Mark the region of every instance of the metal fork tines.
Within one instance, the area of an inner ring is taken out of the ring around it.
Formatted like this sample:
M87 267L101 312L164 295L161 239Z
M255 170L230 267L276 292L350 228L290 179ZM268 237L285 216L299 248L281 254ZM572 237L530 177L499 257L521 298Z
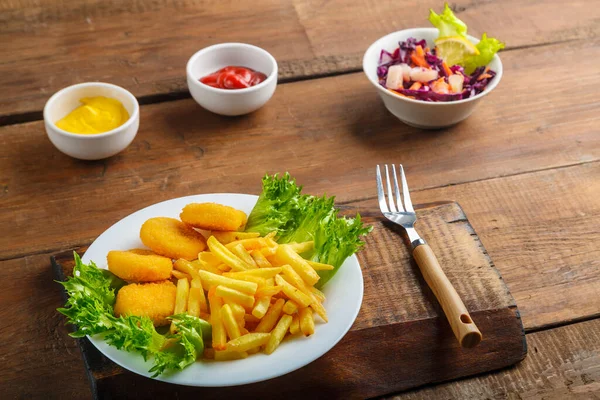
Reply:
M402 196L405 202L402 202L395 165L392 164L392 168L394 185L394 190L392 188L388 166L386 163L385 168L385 173L388 201L386 204L386 196L382 181L380 165L377 166L377 182L378 196L380 208L384 216L391 221L403 227L406 231L413 248L425 242L418 234L414 228L416 220L416 214L412 204L403 166L399 164L402 184Z

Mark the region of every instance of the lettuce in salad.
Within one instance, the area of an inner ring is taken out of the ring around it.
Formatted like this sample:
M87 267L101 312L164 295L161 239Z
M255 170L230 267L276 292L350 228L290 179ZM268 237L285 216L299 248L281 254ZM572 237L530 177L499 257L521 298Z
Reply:
M334 197L328 197L324 195L320 197L302 194L302 189L287 173L280 177L276 174L272 176L266 175L262 181L262 191L256 204L249 216L245 231L258 232L262 235L275 231L277 243L284 243L314 241L314 249L302 256L313 261L334 265L334 270L328 271L318 271L320 279L316 286L321 287L333 277L347 257L357 252L364 244L362 238L371 231L372 227L364 226L359 214L351 218L338 216L339 210L335 208Z
M430 13L429 20L433 26L437 28L439 32L439 37L461 36L466 38L467 32L467 25L463 21L456 17L446 2L443 12L440 14L435 13L431 8Z
M504 43L495 38L489 38L485 32L479 43L475 46L480 54L469 56L457 64L463 66L466 74L471 74L479 67L485 66L490 63L497 52L505 48ZM454 15L454 14L446 2L442 13L438 14L430 8L429 20L433 26L437 28L439 32L438 38L457 36L467 38L467 25Z

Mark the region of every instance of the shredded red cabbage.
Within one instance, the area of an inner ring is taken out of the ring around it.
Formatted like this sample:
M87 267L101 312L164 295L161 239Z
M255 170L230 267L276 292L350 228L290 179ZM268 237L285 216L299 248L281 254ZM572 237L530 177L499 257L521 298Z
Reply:
M470 75L465 75L463 66L457 65L448 66L453 74L461 74L464 78L462 93L439 93L431 89L431 85L434 81L423 83L419 89L415 90L408 89L416 82L410 81L404 81L402 87L396 91L406 96L411 96L418 100L427 101L452 101L470 98L482 92L496 75L496 72L486 67L479 67ZM385 87L386 80L389 67L401 64L407 64L411 67L415 67L411 59L412 53L416 51L417 46L421 46L422 49L427 49L427 44L425 40L418 40L414 38L410 38L405 41L401 41L396 49L391 53L385 50L381 50L377 70L377 74L380 84ZM434 49L425 52L425 61L429 64L430 68L437 71L440 78L444 78L444 82L448 84L448 75L442 64L443 60L437 56Z

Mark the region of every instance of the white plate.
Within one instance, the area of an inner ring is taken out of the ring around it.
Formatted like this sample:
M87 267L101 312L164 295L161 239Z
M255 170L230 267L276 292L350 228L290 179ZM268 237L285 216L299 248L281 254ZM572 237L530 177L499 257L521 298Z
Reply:
M180 385L213 387L241 385L266 380L291 372L308 364L326 353L343 337L353 324L361 306L363 295L363 277L357 258L353 255L347 259L338 272L325 286L323 290L327 298L324 304L329 316L329 323L319 323L320 319L316 317L315 334L308 338L300 337L287 340L271 355L260 353L252 355L245 359L225 362L199 361L180 372L164 374L155 379ZM147 207L128 216L115 224L98 237L87 250L82 259L85 264L92 260L101 268L107 269L106 256L109 250L123 250L144 247L139 238L139 232L142 224L149 218L161 216L178 218L183 206L193 202L214 202L231 206L249 213L257 200L257 196L241 194L208 194L184 197L170 200ZM144 361L140 355L119 350L110 346L98 337L89 337L90 341L107 357L124 368L150 378L148 371L152 366L152 360Z

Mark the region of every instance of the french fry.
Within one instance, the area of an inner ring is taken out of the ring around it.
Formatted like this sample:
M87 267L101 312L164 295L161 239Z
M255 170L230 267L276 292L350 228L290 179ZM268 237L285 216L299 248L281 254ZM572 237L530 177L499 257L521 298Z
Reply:
M264 239L266 242L268 247L277 247L280 245L274 240L274 236L269 236L271 237L265 237Z
M203 288L191 287L189 290L187 309L188 314L195 317L199 317L200 313L200 296L204 296Z
M174 269L182 272L192 277L192 279L198 277L199 277L198 272L198 270L191 262L184 259L179 259L174 262Z
M252 267L248 265L231 252L227 247L220 243L218 241L213 235L207 240L207 244L212 253L225 264L229 266L234 270L239 271L243 271ZM252 239L246 239L249 240L254 240Z
M241 336L240 329L236 320L233 314L231 307L227 303L221 307L221 318L223 322L224 327L228 337L231 339L235 339ZM216 290L217 295L219 290ZM220 287L218 285L217 289Z
M260 236L260 233L256 232L237 232L215 231L211 231L211 235L216 237L219 242L223 244L227 244L234 241L238 241L244 239L256 238Z
M291 325L292 321L292 316L285 314L287 315L283 315L273 330L272 329L271 335L265 347L265 354L272 354L274 350L278 347Z
M268 233L264 236L264 238L269 239L274 239L276 235L276 231L272 231Z
M281 287L279 286L262 286L264 287L259 287L256 293L257 298L258 297L263 296L273 296L277 294L281 291Z
M260 318L253 316L255 315L249 314L245 314L244 317L245 321L248 323L256 324L260 322Z
M262 268L252 269L244 271L238 272L229 272L223 275L229 277L236 278L240 279L241 277L250 276L260 277L266 279L271 278L278 274L282 272L282 267L271 267L269 268Z
M270 242L266 239L258 237L259 238L244 239L228 243L224 246L231 250L233 246L240 244L247 250L249 251L263 248L268 246Z
M284 278L301 291L311 299L310 307L326 322L328 322L328 317L325 309L318 300L311 290L307 287L302 279L296 271L288 265L282 267L284 275Z
M174 277L179 280L180 279L186 279L190 280L192 279L190 275L187 274L174 269L174 270L171 271L173 276Z
M224 303L229 305L232 311L235 318L238 322L240 321L244 321L244 316L246 312L244 308L244 307L232 300L227 298L223 298Z
M230 267L227 265L222 263L218 265L217 268L222 273L231 271L231 267Z
M186 312L188 302L189 290L189 282L186 278L177 280L176 299L173 315L178 314ZM170 328L170 333L176 333L176 327L174 322L172 322Z
M254 295L258 287L256 283L238 280L215 274L202 270L198 271L204 290L210 290L211 287L219 285L225 286L239 291L250 295Z
M290 334L294 335L300 331L299 320L298 314L294 314L296 315L293 315L291 324L289 328L289 330Z
M260 347L257 347L247 350L247 352L250 356L250 354L255 354L259 352L260 351Z
M334 268L334 266L332 265L316 262L308 260L306 260L309 265L315 270L317 271L324 270L333 270Z
M248 352L242 351L232 351L227 349L225 350L219 351L215 351L214 354L214 360L217 361L229 361L233 360L244 359L248 357Z
M224 350L226 347L226 333L222 318L221 317L221 310L223 302L221 298L215 294L216 288L211 288L208 293L208 298L210 306L210 322L212 326L212 347L216 350Z
M259 296L256 300L254 307L252 310L251 314L258 319L260 319L264 317L268 310L271 303L270 304L271 298L271 296Z
M237 243L237 244L231 247L230 251L244 262L254 268L258 268L258 266L252 257L244 247L241 243Z
M303 308L299 310L299 321L300 329L305 336L309 336L314 334L314 327L313 310L310 308Z
M322 292L318 289L314 287L309 287L309 288L311 291L320 302L322 303L326 298L323 292Z
M208 322L210 321L210 315L207 311L206 313L204 312L200 312L199 318L200 318Z
M198 274L198 277L191 280L191 288L196 288L200 289L199 294L198 292L198 297L200 309L200 313L204 312L205 314L209 311L207 302L202 285L201 279L200 278Z
M278 274L275 278L277 285L282 287L282 291L287 297L297 303L301 307L307 307L312 303L312 299L289 283L285 280Z
M285 302L286 301L282 299L278 299L275 303L270 306L266 314L261 320L255 329L255 332L270 332L276 324L281 314Z
M259 268L267 268L272 267L271 263L269 262L260 250L251 250L250 254Z
M249 350L256 347L261 346L267 343L270 337L271 333L249 333L238 338L229 341L226 346L227 350L240 352Z
M215 267L217 267L221 262L214 254L209 251L203 251L198 254L198 260L203 262L210 266Z
M308 285L313 286L320 278L316 272L303 258L293 251L293 249L288 245L280 245L277 249L275 257L281 264L289 264L301 277Z
M237 274L234 272L225 272L227 273L223 273L223 276L229 277L235 279L244 281L253 282L257 284L259 289L260 288L266 285L266 280L263 278L258 277L250 275L240 275L232 276L232 274Z
M268 278L266 281L266 285L269 286L273 286L275 285L275 281L274 277L272 278Z
M227 298L247 308L250 308L254 306L255 298L252 296L231 288L225 286L218 285L216 288L215 293L219 296L223 298Z
M240 331L242 336L248 334L249 332L248 330L244 328L240 328Z
M202 270L219 275L223 272L214 266L208 264L202 260L198 259L190 262L195 268L196 266L198 270Z
M296 253L300 254L314 249L314 241L308 241L304 242L298 243L293 242L288 244Z
M275 255L276 251L278 246L267 246L269 247L264 247L260 249L260 251L263 255L265 257L271 257ZM272 264L270 260L267 259L267 262L268 261Z
M291 314L289 315L296 313L298 310L298 306L294 301L290 300L287 300L285 304L282 311L287 314Z

